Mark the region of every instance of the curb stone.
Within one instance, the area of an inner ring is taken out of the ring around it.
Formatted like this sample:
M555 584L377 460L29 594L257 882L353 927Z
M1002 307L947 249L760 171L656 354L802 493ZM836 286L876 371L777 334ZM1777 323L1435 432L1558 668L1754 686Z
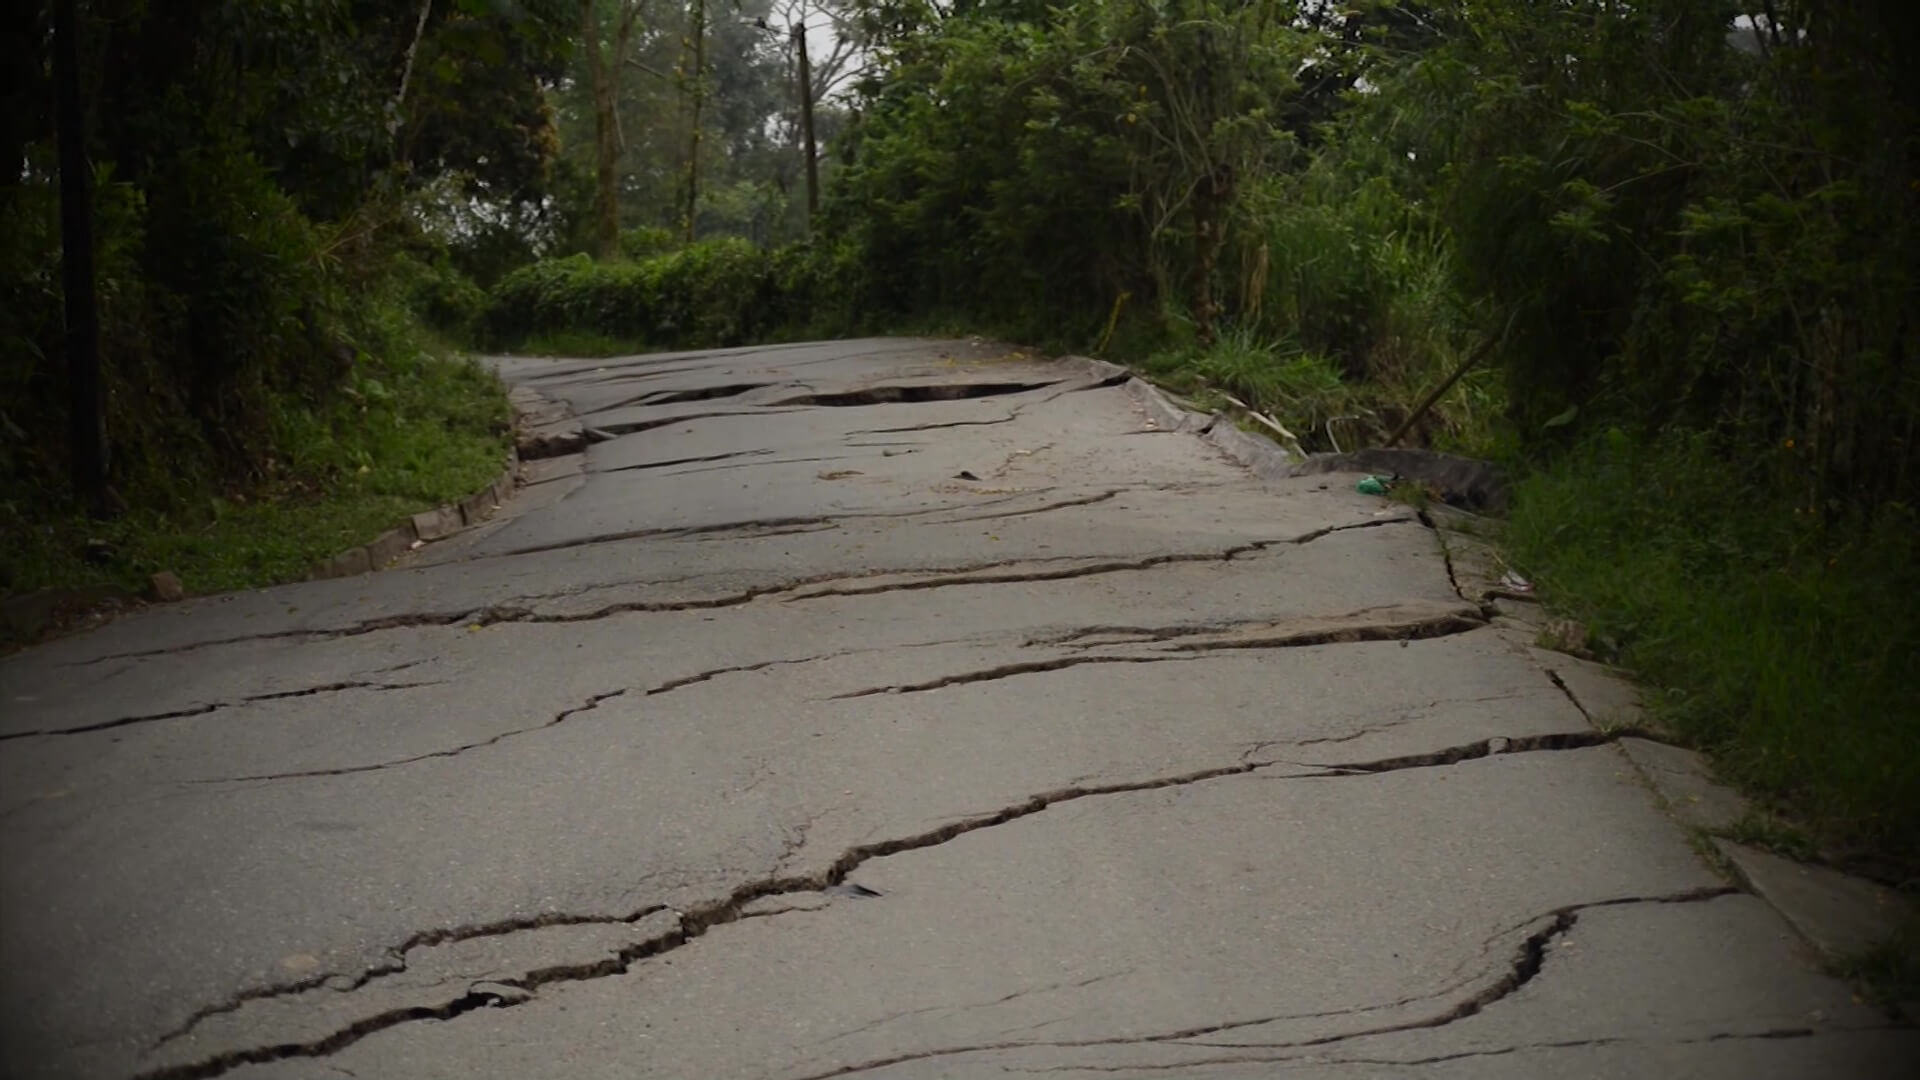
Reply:
M112 583L67 588L49 587L0 599L0 650L26 645L40 639L48 630L76 617L90 623L100 621L104 612L113 612L140 605L140 598L134 592Z
M1913 914L1903 899L1891 889L1817 864L1806 864L1723 839L1714 840L1715 848L1730 862L1743 885L1778 911L1826 960L1835 961L1860 954L1889 940Z
M1173 396L1129 368L1106 361L1078 355L1066 355L1056 358L1055 363L1081 367L1089 377L1098 380L1118 379L1125 375L1124 388L1145 413L1149 426L1165 432L1190 432L1204 435L1219 419L1219 413L1202 413L1182 406Z
M316 565L306 577L310 581L352 576L384 569L418 545L447 538L480 524L492 516L515 488L519 462L518 454L510 449L507 467L485 487L464 499L414 514L407 521L364 544L358 545Z
M1618 745L1641 772L1675 817L1690 827L1711 831L1729 829L1749 814L1752 806L1744 796L1715 782L1704 756L1696 751L1661 742L1629 737L1619 740Z
M553 400L527 386L509 387L508 397L514 416L515 445L508 452L508 465L490 484L465 498L414 514L406 522L374 539L318 564L308 575L308 581L355 575L387 568L392 562L421 544L443 540L490 520L517 488L521 462L578 452L593 438L565 402Z
M1266 437L1245 431L1232 423L1215 422L1202 434L1202 438L1211 443L1262 480L1274 480L1293 476L1298 460L1284 448Z
M1363 473L1400 473L1425 482L1474 509L1499 513L1507 503L1507 483L1500 471L1489 463L1431 451L1402 448L1369 448L1346 453L1308 454L1303 459L1262 433L1248 431L1229 421L1222 412L1204 414L1176 406L1160 388L1122 365L1078 355L1060 356L1055 362L1081 367L1092 379L1103 380L1131 376L1124 385L1146 413L1149 425L1160 430L1190 432L1198 434L1261 479L1273 480L1340 472Z
M1160 431L1193 433L1210 443L1261 479L1271 480L1289 477L1301 461L1280 445L1262 435L1247 432L1230 422L1223 423L1222 413L1202 413L1176 405L1164 391L1128 368L1108 362L1077 355L1067 355L1055 361L1083 367L1094 379L1118 378L1122 374L1131 376L1124 385L1145 413L1150 426Z
M1182 408L1174 403L1160 389L1145 381L1135 377L1124 384L1126 390L1147 415L1149 425L1168 432L1196 431L1204 429L1214 417Z

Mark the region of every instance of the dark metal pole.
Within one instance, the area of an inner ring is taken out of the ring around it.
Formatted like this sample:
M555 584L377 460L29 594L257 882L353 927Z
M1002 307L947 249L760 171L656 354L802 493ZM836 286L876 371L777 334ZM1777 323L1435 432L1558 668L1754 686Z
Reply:
M63 283L67 337L66 362L68 371L71 466L74 489L91 513L105 510L107 452L95 283L93 224L78 57L75 0L56 0L54 11L54 82L59 163Z

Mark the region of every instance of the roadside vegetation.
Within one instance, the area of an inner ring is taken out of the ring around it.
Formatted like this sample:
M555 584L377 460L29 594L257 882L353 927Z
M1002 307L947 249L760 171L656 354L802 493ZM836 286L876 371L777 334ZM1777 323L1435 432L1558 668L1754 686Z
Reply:
M23 521L56 525L9 562L10 588L187 560L185 523L209 533L206 581L238 585L297 570L292 525L219 525L345 499L365 507L444 497L496 435L484 378L419 358L419 324L470 348L596 354L941 328L1120 360L1205 401L1261 413L1315 451L1381 443L1446 378L1460 373L1405 441L1499 460L1517 480L1509 555L1609 658L1641 673L1658 717L1800 830L1822 855L1912 889L1920 879L1920 711L1906 682L1919 667L1920 301L1915 269L1918 17L1904 0L1561 0L1167 0L842 0L442 2L375 16L329 0L259 11L192 2L180 17L103 0L83 26L128 18L152 31L155 54L111 73L94 38L101 283L115 486L129 510L109 528L59 501L63 415L50 118L30 110L17 138L24 179L0 181L9 501ZM113 530L121 564L85 565L73 542ZM798 94L795 23L814 28L808 94ZM357 88L290 98L287 86Z
M568 11L501 16L485 5L437 4L430 15L320 2L274 6L65 0L10 9L0 44L0 150L11 162L0 177L0 590L12 596L52 587L115 583L139 591L154 572L171 571L191 593L299 579L317 562L396 524L408 513L476 491L498 473L507 447L508 410L497 379L459 358L441 334L465 335L486 299L431 226L436 208L471 192L504 192L507 206L538 196L546 170L542 78L563 64L569 42L556 20ZM65 132L88 157L97 348L76 357L66 331L56 44L72 47L81 124ZM105 476L88 481L83 437L73 435L75 374L98 367L99 387L78 426L104 436ZM53 33L58 9L72 12L72 29ZM485 56L517 58L519 67L493 67Z
M9 532L6 569L9 581L37 587L114 583L137 595L154 572L172 572L193 592L216 592L302 578L318 563L393 526L419 510L458 500L488 485L502 468L509 418L503 390L491 372L465 360L397 347L357 362L350 382L319 404L287 397L273 399L262 423L271 451L257 476L223 482L215 476L178 475L155 482L166 485L165 495L150 494L106 519L95 519L56 496L32 510L33 491L18 492L13 503L26 527Z

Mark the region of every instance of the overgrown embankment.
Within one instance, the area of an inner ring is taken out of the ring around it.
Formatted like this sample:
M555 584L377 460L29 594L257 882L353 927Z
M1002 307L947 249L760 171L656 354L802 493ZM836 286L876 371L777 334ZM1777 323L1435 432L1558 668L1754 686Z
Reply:
M0 336L23 348L0 372L5 422L0 441L0 499L8 524L0 554L0 589L17 594L51 586L115 583L137 589L159 570L177 574L189 592L208 592L300 578L314 562L390 527L413 511L469 494L497 475L507 447L508 414L503 389L491 374L453 356L422 325L410 300L432 297L445 276L406 252L399 223L358 218L337 226L317 226L243 158L221 163L225 184L200 207L157 209L134 184L110 184L97 194L106 224L99 259L104 417L110 464L107 514L89 513L69 485L59 252L52 192L43 186L0 190L0 226L15 242L0 270L14 300L0 319ZM189 266L169 267L180 255L160 235L217 229L219 241Z
M0 35L0 155L0 438L0 595L82 583L142 584L153 571L174 571L191 593L284 580L397 522L404 513L473 492L497 474L507 445L505 396L492 376L448 357L421 318L457 334L477 315L485 294L451 269L445 231L427 225L486 196L497 208L535 200L553 143L542 88L562 66L577 11L552 5L245 5L102 0L82 5L25 4ZM85 159L90 225L98 349L69 350L64 272L79 233L62 233L63 162ZM75 445L71 429L104 433L104 484ZM103 393L71 423L76 373L97 369Z

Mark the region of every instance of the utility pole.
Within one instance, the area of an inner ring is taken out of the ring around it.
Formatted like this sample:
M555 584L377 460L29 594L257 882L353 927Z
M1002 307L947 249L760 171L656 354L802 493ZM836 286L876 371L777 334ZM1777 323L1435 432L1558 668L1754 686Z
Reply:
M66 326L66 364L68 372L71 474L74 490L91 514L105 512L107 452L95 283L93 226L83 104L81 96L75 0L55 0L53 62L60 183L63 288Z
M818 174L814 116L813 88L811 82L811 69L804 23L795 22L791 28L792 39L797 51L798 78L805 160L808 220L809 230L818 211Z

